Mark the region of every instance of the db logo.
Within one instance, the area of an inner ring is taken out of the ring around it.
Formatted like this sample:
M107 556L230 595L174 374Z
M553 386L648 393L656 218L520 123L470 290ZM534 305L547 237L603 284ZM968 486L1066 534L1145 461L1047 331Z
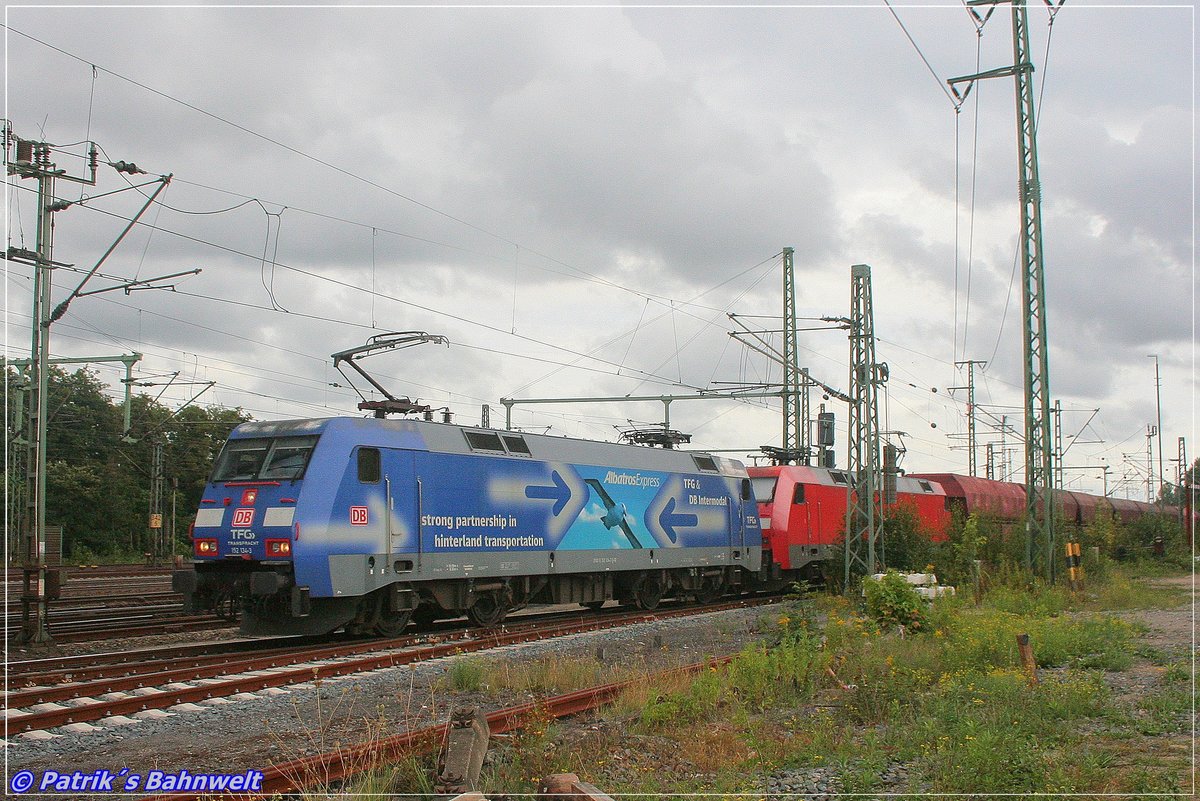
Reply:
M364 506L352 506L350 509L350 523L354 526L364 526L368 524L368 507Z
M232 526L242 528L250 527L253 521L255 510L252 508L239 508L234 511Z

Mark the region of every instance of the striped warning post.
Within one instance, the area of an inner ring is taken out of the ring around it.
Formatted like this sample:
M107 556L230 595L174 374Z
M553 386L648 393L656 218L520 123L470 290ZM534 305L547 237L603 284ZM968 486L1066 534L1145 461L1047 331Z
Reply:
M1081 549L1079 543L1075 542L1066 542L1064 546L1068 571L1069 584L1072 591L1078 591L1082 589L1082 580Z

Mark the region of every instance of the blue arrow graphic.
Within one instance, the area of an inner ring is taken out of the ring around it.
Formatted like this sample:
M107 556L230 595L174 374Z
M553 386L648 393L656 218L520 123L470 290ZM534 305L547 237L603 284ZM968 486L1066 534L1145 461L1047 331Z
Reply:
M698 516L694 514L673 514L676 504L675 498L669 498L659 517L659 523L662 529L666 532L672 543L677 542L677 536L674 527L694 527L698 525Z
M557 471L552 471L551 478L555 486L527 486L525 490L526 497L532 499L543 499L556 501L551 511L553 516L558 516L570 499L572 494L570 488Z

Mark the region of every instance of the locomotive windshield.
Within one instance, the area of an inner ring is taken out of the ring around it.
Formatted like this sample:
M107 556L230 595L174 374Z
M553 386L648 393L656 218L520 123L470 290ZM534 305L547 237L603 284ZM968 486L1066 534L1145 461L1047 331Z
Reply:
M777 481L777 477L773 476L760 476L749 478L754 491L754 495L758 503L768 503L773 501Z
M254 438L231 440L227 442L218 459L211 480L212 482L262 480L295 480L302 476L318 436L300 436L298 437Z

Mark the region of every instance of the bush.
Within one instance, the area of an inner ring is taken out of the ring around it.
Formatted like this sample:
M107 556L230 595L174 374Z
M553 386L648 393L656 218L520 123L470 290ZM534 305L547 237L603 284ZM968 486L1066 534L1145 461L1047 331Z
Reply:
M867 611L881 626L902 625L911 630L921 630L927 621L926 607L924 602L914 587L896 572L890 571L878 580L869 577L863 580Z
M1190 559L1184 533L1179 521L1171 516L1152 514L1145 514L1132 523L1118 526L1114 542L1114 555L1118 558L1165 561L1184 567L1190 566ZM1161 556L1155 553L1154 542L1161 539L1164 552Z
M991 514L973 514L967 517L956 511L948 532L947 542L933 544L930 559L942 583L956 585L973 584L980 574L996 571L1005 572L1023 569L1025 553L1022 523L1001 522Z
M922 525L918 514L911 502L903 501L888 510L881 527L880 555L887 567L907 571L921 571L935 559L935 551L940 547L931 541L931 534Z

